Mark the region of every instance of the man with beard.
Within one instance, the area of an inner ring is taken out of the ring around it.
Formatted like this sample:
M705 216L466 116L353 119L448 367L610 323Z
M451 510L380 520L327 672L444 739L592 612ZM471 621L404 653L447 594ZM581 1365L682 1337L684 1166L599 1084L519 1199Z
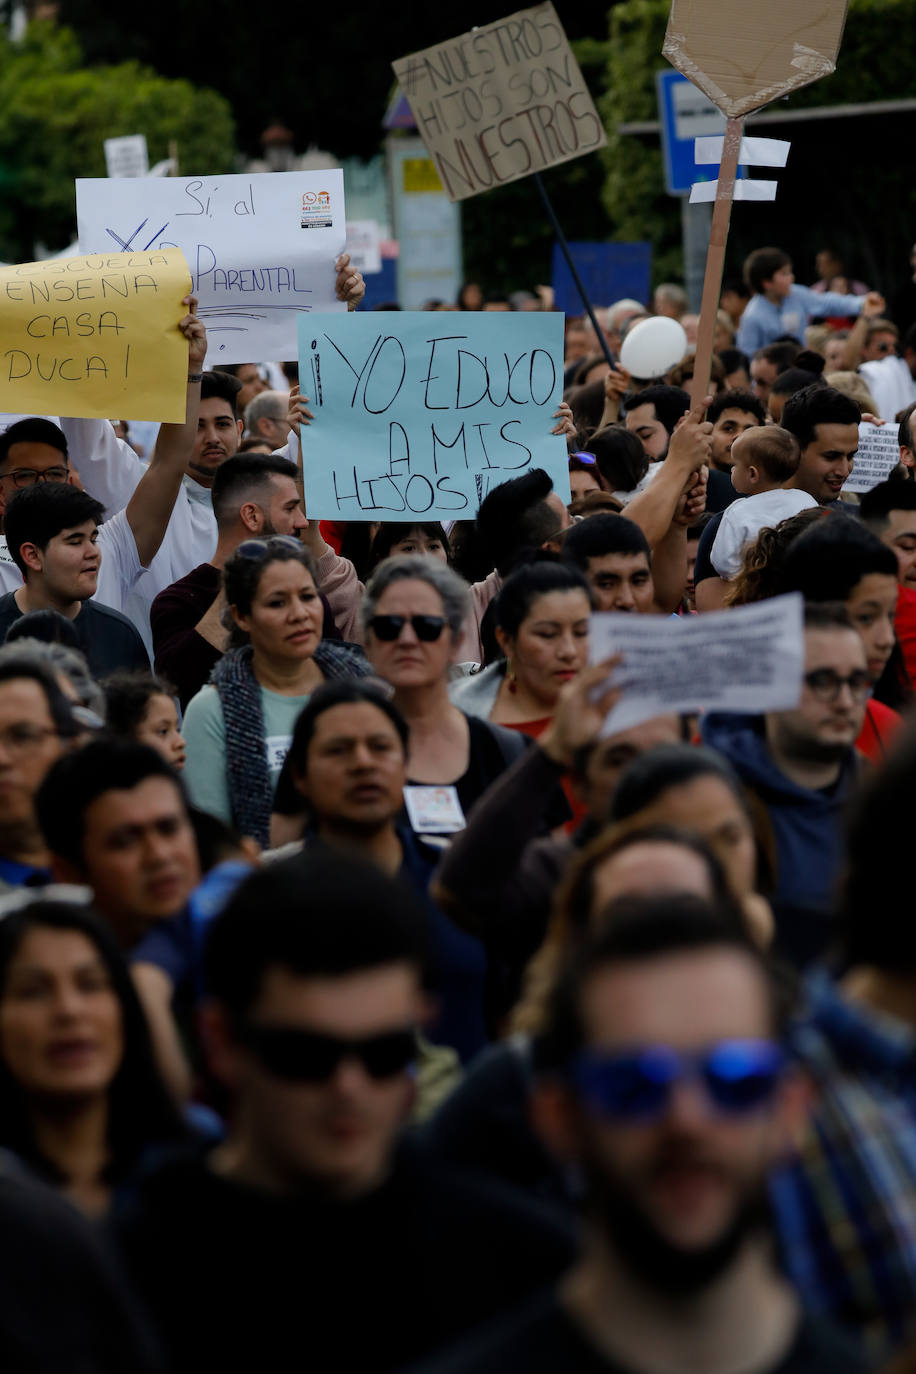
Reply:
M423 1367L427 1374L492 1374L519 1370L571 1374L670 1374L700 1370L707 1374L846 1374L864 1367L841 1336L803 1316L796 1296L773 1262L766 1223L765 1184L768 1171L789 1149L805 1117L806 1091L780 1049L780 1006L763 956L736 921L698 898L686 897L619 902L607 911L603 930L583 948L555 987L539 1054L539 1081L534 1094L535 1121L543 1138L582 1178L586 1188L586 1230L583 1257L556 1287L461 1349Z

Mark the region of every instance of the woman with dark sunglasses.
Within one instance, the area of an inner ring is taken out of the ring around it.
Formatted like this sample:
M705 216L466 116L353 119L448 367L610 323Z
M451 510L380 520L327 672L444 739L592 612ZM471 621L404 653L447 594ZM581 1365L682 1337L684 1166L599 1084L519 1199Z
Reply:
M453 705L448 694L450 670L470 604L468 585L451 569L433 557L403 556L388 559L376 569L367 586L362 608L366 650L374 671L393 686L393 698L410 729L408 772L410 783L422 786L453 786L463 815L521 751L522 743L509 732Z
M228 823L263 846L268 844L273 795L297 716L316 686L328 679L367 675L370 669L361 650L351 644L322 642L323 608L317 591L312 556L291 535L244 541L224 566L223 585L230 621L230 648L213 671L211 681L190 701L183 724L188 756L184 776L194 805Z
M146 1022L126 965L110 931L86 905L41 896L0 919L0 1147L13 1153L33 1172L59 1190L91 1217L108 1211L114 1191L132 1176L153 1151L192 1139L166 1092L154 1063Z

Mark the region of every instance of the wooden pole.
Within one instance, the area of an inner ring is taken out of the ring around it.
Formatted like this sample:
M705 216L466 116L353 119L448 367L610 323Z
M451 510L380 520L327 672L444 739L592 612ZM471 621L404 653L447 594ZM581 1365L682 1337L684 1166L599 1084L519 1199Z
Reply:
M693 406L697 406L708 393L717 312L720 298L725 252L731 213L744 120L743 116L727 119L707 256L697 340L694 376L691 392Z

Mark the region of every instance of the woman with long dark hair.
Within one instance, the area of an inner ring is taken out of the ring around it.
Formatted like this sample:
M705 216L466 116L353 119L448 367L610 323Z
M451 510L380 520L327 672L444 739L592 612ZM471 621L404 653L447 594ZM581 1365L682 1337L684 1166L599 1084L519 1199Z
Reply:
M224 565L223 584L231 621L230 650L215 667L211 680L189 703L183 725L188 754L184 775L193 804L229 823L266 847L274 792L297 717L315 687L332 678L367 675L370 669L361 650L350 644L322 641L323 609L315 581L315 565L309 552L291 535L243 541Z
M97 1216L108 1210L114 1190L129 1178L151 1151L187 1140L190 1136L155 1067L146 1021L124 960L112 933L85 904L56 898L50 888L48 897L6 899L5 905L24 902L0 920L0 1147L14 1153L26 1166L64 1193L87 1214Z

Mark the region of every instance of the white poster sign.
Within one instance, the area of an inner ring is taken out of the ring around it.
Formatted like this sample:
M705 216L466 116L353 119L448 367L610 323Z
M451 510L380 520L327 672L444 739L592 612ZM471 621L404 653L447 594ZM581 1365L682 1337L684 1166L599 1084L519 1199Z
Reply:
M350 256L351 265L364 275L377 273L382 270L381 251L381 238L379 225L376 220L357 220L347 222L346 228L347 232L346 250Z
M104 144L107 170L109 178L136 178L148 176L149 168L147 143L145 135L139 134L129 136L105 139Z
M594 614L590 621L590 660L595 663L619 653L623 660L610 679L623 690L621 697L606 719L603 734L612 734L662 714L691 714L704 711L760 712L793 709L800 700L804 667L803 599L799 592L758 603L695 616L676 617L624 614Z
M304 311L341 312L347 307L336 299L334 261L345 247L346 225L342 171L336 170L137 180L83 179L76 182L80 253L142 252L174 245L181 248L191 270L192 284L209 337L208 364L291 360L297 357L297 316Z
M855 456L853 472L844 484L843 491L861 494L869 491L877 485L887 479L900 461L900 453L898 441L898 426L894 423L876 425L870 422L862 422L859 427L859 446Z

